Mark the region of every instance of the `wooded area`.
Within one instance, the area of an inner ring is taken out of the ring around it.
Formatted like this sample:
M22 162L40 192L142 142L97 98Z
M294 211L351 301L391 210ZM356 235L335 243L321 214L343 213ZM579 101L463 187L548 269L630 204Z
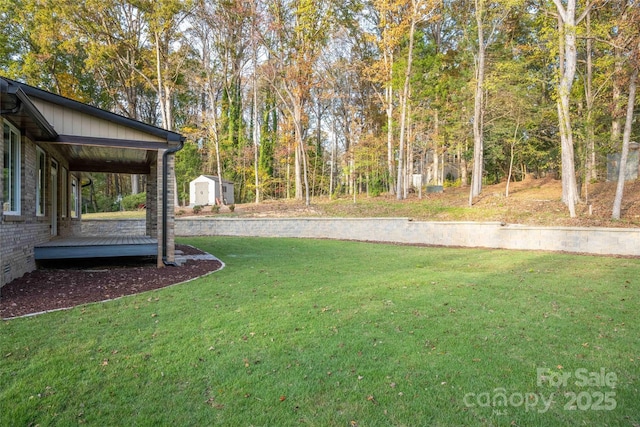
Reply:
M427 184L469 186L469 205L482 193L482 185L506 181L522 180L529 176L562 178L564 202L573 218L577 202L588 201L590 183L607 177L607 155L621 153L619 177L623 177L631 141L638 141L636 86L640 58L640 4L637 0L496 0L273 0L269 1L197 0L0 0L0 73L38 87L186 135L189 143L177 154L176 171L179 203L188 203L189 182L200 174L215 175L234 182L238 204L273 198L296 198L310 203L313 197L323 196L392 193L400 200ZM85 192L93 209L110 210L120 196L145 190L138 176L94 175ZM618 197L611 216L620 216ZM619 180L618 195L621 200L625 181Z

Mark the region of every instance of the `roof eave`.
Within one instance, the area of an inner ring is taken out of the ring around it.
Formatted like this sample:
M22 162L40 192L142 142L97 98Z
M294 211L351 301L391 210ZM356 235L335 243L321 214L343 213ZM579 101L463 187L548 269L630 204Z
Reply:
M105 120L150 134L164 139L171 145L176 145L186 140L186 138L178 133L132 119L86 104L49 92L9 79L1 78L9 83L9 91L21 92L33 109L38 112L38 115L42 116L29 99L29 97L36 98ZM54 139L56 135L51 139Z
M43 131L48 139L53 140L57 138L58 134L52 126L32 102L25 92L19 87L14 86L9 89L8 93L16 96L19 101L20 101L21 105Z

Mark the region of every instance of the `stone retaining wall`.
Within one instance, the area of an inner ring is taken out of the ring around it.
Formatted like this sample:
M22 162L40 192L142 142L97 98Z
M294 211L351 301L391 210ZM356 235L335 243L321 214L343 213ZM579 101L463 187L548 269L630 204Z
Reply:
M146 236L146 220L142 219L121 219L117 220L101 219L94 219L88 220L82 219L81 235L91 237L93 236L100 237L112 235L121 235L142 236Z
M492 222L435 222L413 221L406 218L187 218L175 220L176 236L239 236L321 238L381 242L391 242L440 246L478 247L511 249L557 251L599 254L640 256L640 229L560 227L546 227L515 225L504 225ZM83 234L90 235L121 234L145 235L145 220L83 220Z

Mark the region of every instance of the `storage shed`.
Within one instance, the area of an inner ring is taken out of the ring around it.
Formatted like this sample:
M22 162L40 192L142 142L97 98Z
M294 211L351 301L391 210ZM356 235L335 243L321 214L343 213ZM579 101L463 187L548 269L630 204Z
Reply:
M637 179L640 175L640 144L636 142L630 142L625 176L625 181L632 181ZM621 153L607 154L607 181L618 181L620 166Z
M234 204L234 186L233 182L222 179L222 198L220 192L219 178L217 176L205 175L201 175L190 182L190 206L200 205L199 206L222 204Z

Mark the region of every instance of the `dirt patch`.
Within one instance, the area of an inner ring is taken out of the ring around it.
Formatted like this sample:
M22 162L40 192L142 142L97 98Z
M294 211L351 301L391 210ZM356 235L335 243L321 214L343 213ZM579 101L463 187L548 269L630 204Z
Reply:
M217 260L189 260L181 266L173 267L157 268L155 258L146 260L121 258L95 261L78 261L56 264L55 268L47 267L28 273L1 288L0 292L0 318L9 318L58 309L67 308L87 303L101 301L161 288L202 276L219 269L222 264ZM184 245L176 245L176 249L187 255L205 254L196 248Z

